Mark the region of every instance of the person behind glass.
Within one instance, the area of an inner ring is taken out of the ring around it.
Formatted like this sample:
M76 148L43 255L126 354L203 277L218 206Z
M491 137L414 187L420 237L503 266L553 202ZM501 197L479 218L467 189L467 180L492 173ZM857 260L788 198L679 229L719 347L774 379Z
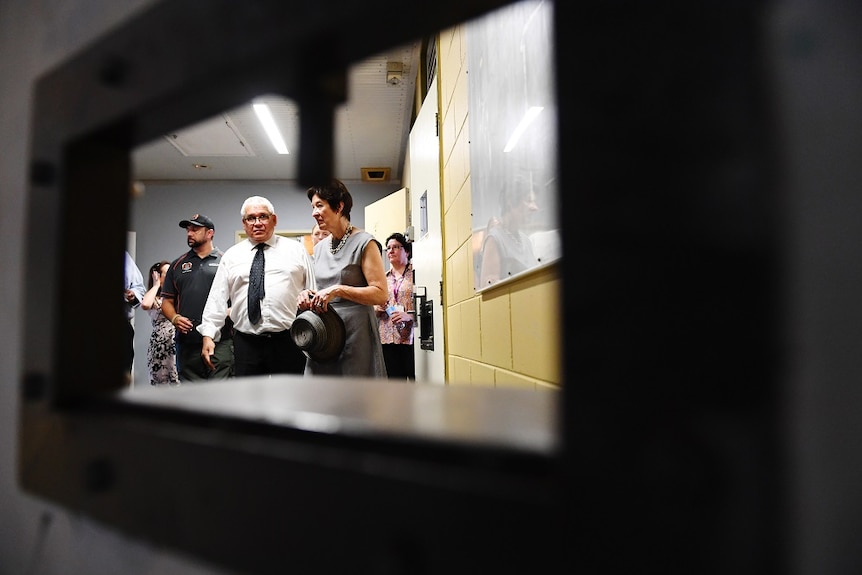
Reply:
M278 220L272 203L264 197L253 196L246 199L241 208L240 215L247 239L233 246L226 251L217 270L198 331L203 337L202 357L204 362L208 362L228 309L225 302L231 301L230 316L234 326L235 375L242 376L273 374L303 374L306 357L293 341L289 331L297 313L295 303L301 291L316 288L311 258L300 242L274 234Z
M516 178L505 183L500 198L500 217L491 219L487 227L487 232L483 241L480 277L480 286L485 287L535 266L538 260L533 252L531 241L524 231L531 217L538 209L535 193L523 178Z
M386 369L390 379L415 379L415 363L413 346L414 316L409 312L413 310L414 271L410 260L412 256L412 246L403 234L393 233L386 240L386 253L391 267L386 273L389 298L384 306L375 306L379 323L379 329Z
M124 299L127 321L127 329L124 335L125 341L124 365L126 374L131 383L131 374L134 357L134 328L132 322L134 318L135 309L139 307L145 293L142 274L130 255L126 250L125 254L124 275Z
M177 369L174 337L175 333L174 325L162 314L162 305L163 299L160 294L162 285L170 265L169 261L161 261L151 265L148 283L148 290L145 294L141 304L142 309L146 310L150 316L152 324L152 328L147 355L147 362L151 385L179 385Z
M214 223L208 216L196 214L190 218L180 221L178 226L186 230L186 242L190 249L171 263L162 286L162 311L175 327L175 337L179 379L184 382L228 379L234 375L234 350L231 325L229 321L223 324L211 361L206 364L201 357L202 337L194 328L200 323L215 275L224 253L214 245Z
M322 362L308 358L305 371L306 375L329 375L387 377L374 306L385 305L388 294L380 246L370 233L355 228L349 220L353 202L352 197L345 185L339 180L332 180L329 184L310 187L307 192L312 207L312 215L322 230L330 232L329 236L314 246L314 271L317 282L317 290L303 290L296 302L301 312L310 309L320 313L331 308L337 312L345 324L345 345L340 355L332 361Z
M312 245L316 245L318 243L324 238L330 235L329 231L322 230L316 222L311 233Z

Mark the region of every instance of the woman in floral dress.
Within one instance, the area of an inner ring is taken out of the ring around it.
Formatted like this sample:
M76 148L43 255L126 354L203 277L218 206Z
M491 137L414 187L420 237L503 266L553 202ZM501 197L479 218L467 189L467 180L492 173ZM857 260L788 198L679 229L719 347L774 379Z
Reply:
M179 385L179 380L177 370L174 338L175 328L162 312L162 300L160 296L161 286L171 262L161 261L151 266L148 289L141 304L143 309L147 311L151 318L153 330L150 337L147 355L147 362L151 385Z

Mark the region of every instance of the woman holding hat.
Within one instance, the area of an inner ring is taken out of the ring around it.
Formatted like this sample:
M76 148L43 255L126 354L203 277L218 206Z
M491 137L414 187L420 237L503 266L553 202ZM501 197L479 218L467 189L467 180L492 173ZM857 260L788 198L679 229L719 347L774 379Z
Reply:
M353 203L351 194L341 181L335 179L327 184L310 187L306 192L312 207L312 216L322 230L331 234L315 245L313 259L317 290L306 290L300 293L297 303L300 312L310 310L323 315L332 308L344 323L344 347L340 354L332 359L321 360L309 355L305 371L306 375L344 375L368 377L387 377L374 306L386 304L388 291L382 258L382 248L370 233L356 228L350 223L350 214Z

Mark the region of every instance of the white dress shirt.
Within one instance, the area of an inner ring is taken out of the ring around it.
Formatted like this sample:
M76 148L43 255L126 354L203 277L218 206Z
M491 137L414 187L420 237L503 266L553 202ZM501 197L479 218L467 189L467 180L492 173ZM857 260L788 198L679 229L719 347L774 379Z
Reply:
M129 290L133 291L138 301L132 303L126 302L127 319L134 319L135 309L140 306L143 300L145 291L142 274L128 252L125 252L125 269L124 290Z
M196 329L201 335L211 337L215 341L219 341L219 332L227 314L227 301L231 300L230 317L237 331L247 334L275 333L290 329L296 314L298 294L305 289L316 289L312 262L303 244L294 240L273 234L264 249L265 267L264 283L265 296L261 304L262 320L257 324L251 324L248 315L248 294L250 267L256 252L255 247L257 243L247 239L229 248L224 254L215 275L203 313L201 323Z

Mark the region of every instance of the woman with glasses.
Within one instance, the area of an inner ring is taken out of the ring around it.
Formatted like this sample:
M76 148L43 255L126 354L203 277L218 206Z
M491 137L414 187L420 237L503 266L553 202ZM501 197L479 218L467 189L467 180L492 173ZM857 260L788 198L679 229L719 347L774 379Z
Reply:
M313 186L306 191L312 207L312 216L322 230L331 234L315 245L313 259L317 289L303 291L297 301L300 311L311 309L320 314L332 307L345 323L345 341L343 350L336 358L326 361L318 361L309 356L305 371L306 375L343 375L373 377L387 377L374 306L385 305L388 295L380 245L370 233L356 228L351 224L350 215L353 202L351 194L341 181L333 179L329 184Z
M414 270L410 261L412 254L412 246L403 234L393 233L386 240L386 254L391 268L386 273L389 296L387 303L383 306L375 306L379 323L379 330L387 372L390 379L415 380L415 365L413 343L414 316L410 313L413 309Z

